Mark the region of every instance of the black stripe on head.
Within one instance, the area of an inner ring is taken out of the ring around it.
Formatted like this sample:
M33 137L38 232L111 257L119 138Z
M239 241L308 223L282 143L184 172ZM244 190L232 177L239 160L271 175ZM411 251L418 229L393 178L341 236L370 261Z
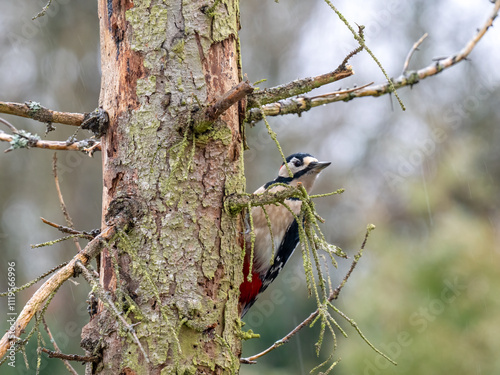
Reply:
M291 155L286 158L286 162L289 163L294 157L302 161L306 157L314 157L310 154L306 153L296 153ZM284 163L281 164L284 165Z
M307 173L313 169L313 167L309 165L305 168L301 170L294 174L293 179L295 179L299 178L303 175Z
M288 172L288 167L293 174L294 172L294 179L300 176L299 172L304 168L308 169L306 163L307 159L312 160L317 160L311 154L305 153L296 153L291 155L286 158L286 162L287 163L283 162L279 170L278 176L283 177L289 177ZM290 179L283 182L285 183L289 183Z

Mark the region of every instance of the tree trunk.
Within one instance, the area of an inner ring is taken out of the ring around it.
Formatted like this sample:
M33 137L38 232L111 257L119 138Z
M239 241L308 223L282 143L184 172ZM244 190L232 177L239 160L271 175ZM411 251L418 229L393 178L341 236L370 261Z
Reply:
M130 202L138 208L134 225L121 232L100 258L100 282L109 291L120 310L133 325L147 357L142 354L140 348L104 305L100 302L98 313L84 329L83 340L97 344L99 337L104 341L97 347L104 359L92 370L100 374L238 373L241 347L237 302L241 278L242 254L237 240L242 230L242 221L227 214L223 207L223 196L244 191L240 114L235 104L201 135L193 131L193 116L237 84L240 80L238 37L239 13L237 0L215 1L215 9L208 8L204 2L170 0L165 2L113 0L99 0L102 78L100 104L109 114L110 126L102 140L103 170L103 217L113 215L117 202Z

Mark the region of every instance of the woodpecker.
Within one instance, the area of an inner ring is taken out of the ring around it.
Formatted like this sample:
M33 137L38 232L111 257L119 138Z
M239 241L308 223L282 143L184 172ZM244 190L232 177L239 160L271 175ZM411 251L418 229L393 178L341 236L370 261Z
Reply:
M245 235L246 250L243 269L244 280L240 287L239 309L242 317L254 303L258 295L263 292L278 275L292 254L299 241L299 224L287 208L281 205L266 205L265 208L270 220L273 238L271 236L265 214L261 207L253 207L251 211L253 222L255 238L254 245L254 255L250 271L251 243L251 235L249 228ZM256 190L254 194L264 193L269 187L269 192L277 192L285 188L279 185L272 185L278 183L295 186L300 182L309 194L319 173L332 162L320 162L310 154L304 153L296 153L286 158L287 167L284 162L279 169L278 177ZM297 198L291 198L284 201L296 215L300 214L302 201ZM274 241L274 259L271 259L273 255L272 241ZM248 281L249 270L252 274L251 281ZM290 177L289 170L293 173L293 177Z

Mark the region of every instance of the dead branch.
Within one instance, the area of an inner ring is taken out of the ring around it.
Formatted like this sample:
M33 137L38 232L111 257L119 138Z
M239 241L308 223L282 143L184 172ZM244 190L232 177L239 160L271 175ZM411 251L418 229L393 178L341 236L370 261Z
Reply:
M249 94L253 92L254 88L247 80L243 82L241 82L226 93L213 104L208 106L199 117L194 119L195 126L194 127L195 132L202 133L206 131L211 125L217 119L227 110L233 105L243 99Z
M40 140L39 137L30 134L30 133L19 131L19 133L12 135L2 132L0 132L0 141L2 141L11 143L11 147L4 152L8 152L14 149L21 148L40 148L54 150L79 151L89 152L97 150L101 150L100 142L90 139L70 143L63 141L50 141Z
M225 201L225 208L231 213L236 213L247 207L250 203L253 206L257 206L275 204L286 199L302 195L301 190L295 187L289 186L282 190L275 192L271 192L267 191L261 194L233 194L228 196Z
M42 9L38 14L33 17L32 16L32 20L36 20L36 19L45 15L52 2L52 0L48 0L48 2Z
M3 113L28 118L34 119L34 120L46 123L57 123L75 126L80 126L85 118L85 114L79 113L61 112L48 109L40 105L39 103L30 101L23 104L10 102L4 102L0 101L0 113Z
M205 112L208 120L210 121L214 121L224 112L230 107L242 99L246 96L253 92L254 89L247 80L246 82L241 82L233 88L214 104L208 107Z
M341 65L335 70L331 72L314 77L310 77L293 81L289 83L266 89L265 90L256 92L248 96L248 103L247 108L252 108L259 107L263 105L306 93L322 86L348 77L354 74L352 66Z
M289 114L300 114L313 108L322 105L332 103L332 98L336 98L354 93L370 86L372 83L358 87L324 94L323 94L312 97L301 96L293 98L284 99L274 103L266 105L260 108L255 108L250 110L246 119L247 122L254 124L263 119L263 116L273 116ZM260 109L264 109L264 114Z
M338 67L334 71L314 77L310 77L296 80L289 83L266 89L249 95L248 98L247 108L249 109L254 108L288 98L306 93L325 85L348 77L354 74L353 67L347 64L350 59L365 47L360 46L349 53ZM361 36L363 38L363 26L358 29Z
M76 267L76 263L80 262L85 265L101 251L104 243L112 238L116 234L118 230L117 226L124 224L124 218L115 224L104 229L101 234L87 244L83 250L74 256L72 260L65 266L50 278L37 290L26 304L9 331L6 332L0 341L0 359L4 357L7 351L10 347L13 341L18 339L35 314L42 308L44 303L51 294L55 291L66 281L75 274Z
M289 99L281 100L277 102L264 105L260 108L253 108L248 111L247 122L254 123L262 120L263 116L273 116L294 113L299 114L312 108L320 105L343 101L349 101L356 98L371 96L377 97L394 91L390 83L383 83L344 93L335 92L328 94L322 95L321 99L317 97L311 97L303 96ZM398 77L392 80L392 86L396 89L417 84L421 80L433 76L458 63L466 59L490 27L497 16L500 9L500 0L497 0L491 13L484 24L461 50L455 54L435 62L419 70L407 71Z
M99 234L94 231L89 232L85 231L79 231L72 228L61 225L58 224L50 221L42 217L39 218L43 221L42 222L59 230L60 232L69 234L80 235L85 237L90 240L92 240L97 234Z

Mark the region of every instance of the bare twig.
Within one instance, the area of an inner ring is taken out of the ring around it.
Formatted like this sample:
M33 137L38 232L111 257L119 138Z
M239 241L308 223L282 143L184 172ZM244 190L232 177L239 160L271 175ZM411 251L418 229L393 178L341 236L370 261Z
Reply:
M388 82L391 92L393 92L400 105L403 111L405 107L398 94L396 90L384 68L378 59L375 55L366 44L365 41L363 32L364 26L358 26L359 30L357 33L340 11L336 8L330 0L324 0L337 15L339 18L346 26L351 32L354 38L365 51L371 56L372 60L376 63Z
M42 9L38 14L33 17L32 16L32 20L34 20L40 17L45 15L48 9L51 4L52 0L48 0L48 2Z
M35 102L29 102L22 104L21 103L5 102L0 101L0 113L2 113L29 118L46 123L57 123L75 126L80 126L85 118L85 114L54 111L46 108Z
M344 59L341 65L342 66L346 66L346 65L351 58L360 52L364 49L364 45L362 44L360 44L357 48L350 52ZM364 26L357 25L358 27L358 35L362 41L363 39L364 41Z
M74 229L74 225L70 216L67 210L62 193L60 187L58 176L57 167L57 153L55 152L53 156L53 163L52 167L56 188L62 212L65 218L67 225L72 229ZM73 241L74 242L78 252L82 250L77 237L74 236Z
M83 151L87 153L89 156L93 156L93 154L96 150L101 151L101 142L96 142L95 144L89 147L84 148Z
M79 235L84 236L90 240L91 240L99 233L95 233L95 231L88 232L86 231L80 231L64 226L58 224L50 221L42 217L39 218L43 221L42 222L59 230L59 231L63 233Z
M97 356L84 356L73 354L70 355L62 353L57 349L57 351L52 351L45 348L41 348L41 352L47 353L50 358L58 358L63 360L64 362L69 364L68 361L89 362L98 362L101 358ZM74 374L78 375L78 374L75 370ZM74 369L73 371L69 371L73 373Z
M294 113L300 113L308 110L316 106L342 101L349 101L356 98L371 96L377 97L389 93L393 92L392 86L396 89L407 86L411 86L428 77L433 76L454 65L466 59L487 31L492 25L500 9L500 0L496 0L494 8L484 24L461 50L455 54L439 60L424 68L414 71L408 71L397 78L392 80L392 85L388 83L373 85L352 92L328 96L319 101L317 97L308 97L304 96L291 99L282 100L278 102L264 105L260 108L253 108L248 112L247 121L253 123L262 120L263 116L273 116Z
M53 268L52 269L39 276L27 283L23 285L9 290L5 292L0 293L0 297L4 297L8 295L10 294L8 293L16 293L22 290L26 289L35 284L39 281L63 267L67 265L68 263L69 262L65 262Z
M320 313L320 307L312 313L302 322L283 338L277 341L272 345L263 351L253 356L240 359L240 363L248 364L252 364L256 363L256 359L260 358L275 349L281 346L287 342L302 329L313 321ZM362 255L364 249L370 232L374 229L374 225L369 225L363 242L361 248L355 256L348 271L341 282L330 294L327 301L330 302L338 298L338 296L352 273Z
M345 94L357 91L367 87L373 84L375 82L373 82L357 87L351 89L341 90L335 92L323 94L315 96L310 99L314 102L320 102L320 98L327 98L333 95L334 96L338 95Z
M412 47L407 56L404 63L403 67L402 74L406 74L411 58L416 50L418 50L418 48L422 43L428 35L428 33L425 33Z
M18 129L16 127L6 120L2 118L0 118L0 122L7 126L14 134L18 133Z
M42 317L42 321L45 329L55 350L55 352L47 350L48 349L42 348L41 349L42 351L48 353L50 358L51 356L52 358L51 353L56 353L63 354L61 353L60 353L60 349L57 344L45 320L45 317ZM58 357L62 359L65 366L68 370L68 371L74 375L78 375L78 374L68 361L68 358L64 358Z
M73 234L68 236L67 236L53 240L48 241L41 243L36 244L32 244L29 246L33 249L39 249L37 248L52 246L60 242L62 242L70 239L81 238L86 236L82 234Z

